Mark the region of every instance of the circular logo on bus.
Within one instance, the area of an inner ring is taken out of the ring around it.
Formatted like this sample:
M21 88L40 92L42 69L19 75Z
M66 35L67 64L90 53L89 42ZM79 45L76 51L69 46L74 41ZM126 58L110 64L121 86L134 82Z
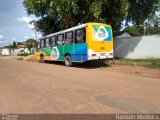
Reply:
M57 47L53 47L51 54L51 59L54 60L58 60L58 59L60 55L60 54Z
M96 36L97 40L102 41L108 38L109 35L107 30L106 30L104 26L100 26L96 34Z

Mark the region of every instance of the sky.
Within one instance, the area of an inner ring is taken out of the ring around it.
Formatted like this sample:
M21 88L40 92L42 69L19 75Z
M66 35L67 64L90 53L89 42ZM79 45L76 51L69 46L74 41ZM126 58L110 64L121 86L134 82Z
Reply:
M24 1L22 0L0 0L0 47L4 46L4 45L13 43L13 41L20 42L27 40L29 38L35 38L35 31L33 30L34 26L29 24L29 22L36 18L33 16L29 16L27 15L22 3Z

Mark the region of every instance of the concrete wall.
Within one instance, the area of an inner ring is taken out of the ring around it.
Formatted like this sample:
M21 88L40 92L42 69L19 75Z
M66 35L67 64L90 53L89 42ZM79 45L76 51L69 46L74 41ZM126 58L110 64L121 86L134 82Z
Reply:
M158 35L143 36L139 37L123 38L115 38L114 43L114 51L115 57L124 58L130 58L134 59L143 58L160 58L160 34L156 34Z

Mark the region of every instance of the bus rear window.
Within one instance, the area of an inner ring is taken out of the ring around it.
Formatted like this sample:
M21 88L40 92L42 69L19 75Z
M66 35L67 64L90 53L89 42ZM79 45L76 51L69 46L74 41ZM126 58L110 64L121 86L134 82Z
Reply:
M112 41L112 32L111 27L107 26L102 26L104 25L100 26L102 25L93 25L92 28L93 28L92 31L92 40L99 41Z

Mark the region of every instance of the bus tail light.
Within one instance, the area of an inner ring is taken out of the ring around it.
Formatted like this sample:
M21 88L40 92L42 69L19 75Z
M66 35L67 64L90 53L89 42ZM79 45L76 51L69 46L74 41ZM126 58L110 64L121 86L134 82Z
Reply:
M92 56L96 56L96 54L92 54Z
M108 54L112 56L113 56L113 53Z

